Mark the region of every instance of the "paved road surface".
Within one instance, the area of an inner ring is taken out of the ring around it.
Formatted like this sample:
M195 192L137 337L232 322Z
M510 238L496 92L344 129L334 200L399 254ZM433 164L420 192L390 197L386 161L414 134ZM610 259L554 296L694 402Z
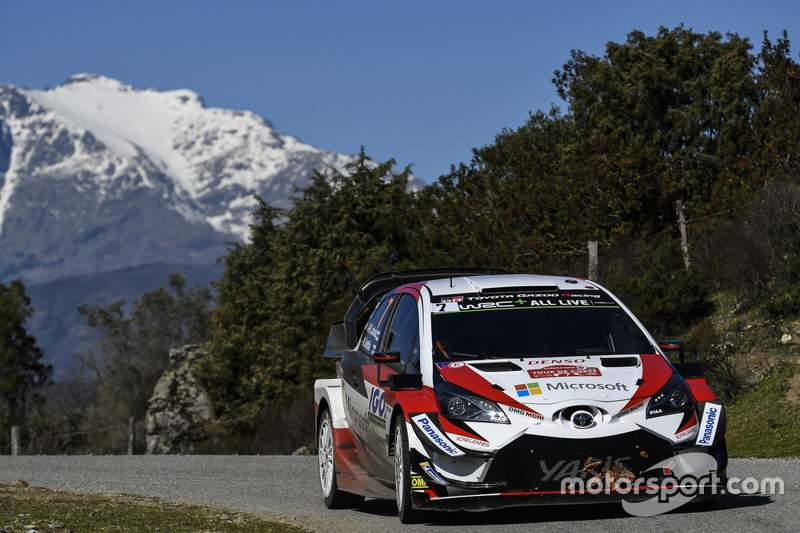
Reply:
M443 513L433 516L430 524L400 525L393 502L369 499L360 510L328 511L322 503L318 485L315 457L263 456L0 456L0 484L10 484L20 478L37 487L91 493L129 493L197 503L206 503L280 519L315 531L358 533L431 531L432 525L445 532L469 533L490 530L494 533L515 533L532 531L567 532L592 530L624 532L628 531L662 533L669 531L702 532L800 532L800 490L800 460L739 459L731 461L727 474L744 478L782 477L786 493L727 496L709 511L688 505L666 515L644 518L628 516L619 505L581 505L525 508L478 513Z

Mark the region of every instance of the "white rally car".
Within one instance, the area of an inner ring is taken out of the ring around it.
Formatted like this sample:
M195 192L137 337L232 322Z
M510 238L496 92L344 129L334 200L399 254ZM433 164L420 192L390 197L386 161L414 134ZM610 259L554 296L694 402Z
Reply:
M727 461L724 408L703 379L682 376L679 370L694 370L690 364L671 364L663 352L682 348L681 341L656 342L631 312L601 285L579 278L506 274L474 269L392 272L371 279L360 288L343 321L333 324L324 356L337 358L337 378L315 382L316 422L320 477L325 504L330 508L358 506L365 497L396 499L400 518L404 523L418 518L420 510L476 510L522 505L618 501L633 488L656 487L682 454L701 454L713 460L713 471L723 477ZM666 464L654 477L652 466Z

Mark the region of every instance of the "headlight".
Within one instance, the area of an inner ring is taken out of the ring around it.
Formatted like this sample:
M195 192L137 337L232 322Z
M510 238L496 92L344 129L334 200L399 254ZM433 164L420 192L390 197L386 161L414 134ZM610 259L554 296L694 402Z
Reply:
M449 383L443 383L436 386L434 390L440 405L440 410L445 417L454 420L502 423L510 423L504 412L493 402L472 393L462 388Z
M692 395L686 382L681 376L675 374L670 379L665 386L652 397L648 405L647 414L648 418L687 411L694 408L694 403L692 399Z

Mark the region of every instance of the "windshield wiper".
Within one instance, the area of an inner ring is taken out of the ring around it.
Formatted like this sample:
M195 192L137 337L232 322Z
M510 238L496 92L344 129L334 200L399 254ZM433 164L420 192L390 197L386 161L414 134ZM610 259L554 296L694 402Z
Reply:
M561 352L557 355L617 355L621 353L612 350L600 349L575 349Z
M493 354L485 352L483 353L477 354L461 352L451 352L450 356L451 355L457 357L478 359L497 358L506 358L511 356L499 354Z

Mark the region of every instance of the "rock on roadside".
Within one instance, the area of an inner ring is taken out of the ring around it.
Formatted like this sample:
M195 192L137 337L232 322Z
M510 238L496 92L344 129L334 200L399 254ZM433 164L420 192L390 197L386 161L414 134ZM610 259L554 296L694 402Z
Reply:
M193 364L206 355L203 345L188 345L170 351L168 367L159 379L154 389L146 416L147 454L178 454L191 453L197 445L208 438L207 425L212 416L207 393L198 383L193 374Z

